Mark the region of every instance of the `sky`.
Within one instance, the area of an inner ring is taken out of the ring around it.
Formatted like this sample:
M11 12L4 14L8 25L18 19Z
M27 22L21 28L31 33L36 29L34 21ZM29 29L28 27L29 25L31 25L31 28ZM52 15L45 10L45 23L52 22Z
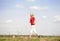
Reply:
M60 0L0 0L0 35L13 35L14 34L19 35L17 34L22 35L29 35L30 31L30 26L31 28L29 21L30 15L29 17L30 13L34 13L35 17L37 21L36 22L36 27L35 27L39 35L56 35L60 36ZM33 32L33 34L34 34L34 33Z

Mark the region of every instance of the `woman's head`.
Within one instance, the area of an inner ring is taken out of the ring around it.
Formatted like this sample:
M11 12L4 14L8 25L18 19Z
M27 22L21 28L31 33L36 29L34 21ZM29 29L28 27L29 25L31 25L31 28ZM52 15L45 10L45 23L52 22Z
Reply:
M31 18L33 16L35 15L32 13L30 13Z

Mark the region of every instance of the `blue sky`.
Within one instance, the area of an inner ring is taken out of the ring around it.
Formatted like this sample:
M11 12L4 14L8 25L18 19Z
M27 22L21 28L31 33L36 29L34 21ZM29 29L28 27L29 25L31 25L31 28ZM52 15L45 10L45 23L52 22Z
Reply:
M34 13L37 20L36 27L38 33L42 35L60 35L60 0L0 0L0 34L29 34L30 29L29 18L30 18L29 15L32 11ZM26 31L26 29L27 29L27 30Z

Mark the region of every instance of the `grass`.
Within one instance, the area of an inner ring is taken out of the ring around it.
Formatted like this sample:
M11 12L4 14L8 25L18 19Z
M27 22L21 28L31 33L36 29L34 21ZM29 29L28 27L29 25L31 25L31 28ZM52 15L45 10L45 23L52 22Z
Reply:
M60 41L60 36L41 36L40 38L36 37L28 38L30 37L14 37L16 38L11 37L7 37L3 36L4 37L0 37L0 41Z

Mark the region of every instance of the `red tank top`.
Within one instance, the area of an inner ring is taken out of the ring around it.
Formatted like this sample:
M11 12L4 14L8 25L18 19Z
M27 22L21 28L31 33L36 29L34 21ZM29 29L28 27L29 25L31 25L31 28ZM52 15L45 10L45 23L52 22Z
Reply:
M30 20L31 25L35 25L35 17L31 17Z

